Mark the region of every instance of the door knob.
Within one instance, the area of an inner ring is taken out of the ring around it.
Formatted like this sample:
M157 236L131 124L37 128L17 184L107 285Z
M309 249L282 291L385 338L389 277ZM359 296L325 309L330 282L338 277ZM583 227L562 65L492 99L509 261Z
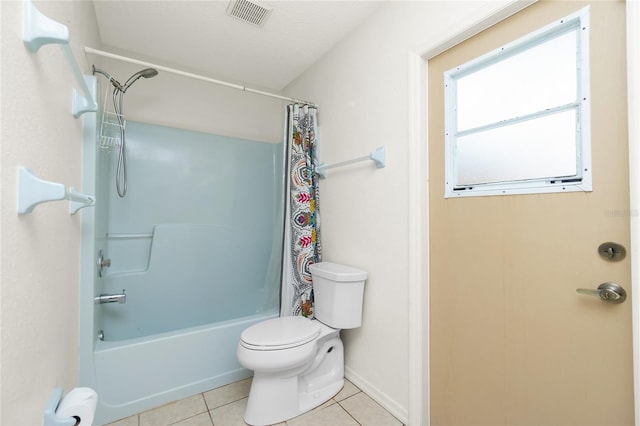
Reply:
M600 297L600 299L606 302L618 304L623 302L626 298L626 291L619 285L615 283L606 282L601 284L595 289L587 289L579 288L575 290L581 294L596 296Z

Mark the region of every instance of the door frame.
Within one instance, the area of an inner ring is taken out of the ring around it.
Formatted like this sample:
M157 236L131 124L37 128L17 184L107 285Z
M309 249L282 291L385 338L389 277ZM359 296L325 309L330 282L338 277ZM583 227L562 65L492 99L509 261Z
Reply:
M428 146L428 61L432 58L535 3L538 0L510 0L490 10L486 15L455 29L426 45L416 47L408 53L408 91L409 185L409 331L409 394L408 425L430 425L429 288L429 213ZM635 423L640 426L640 313L640 256L632 242L640 242L640 127L633 118L640 116L640 1L628 0L626 4L627 34L627 72L628 94L630 216L631 230L631 290L632 296Z
M640 2L636 0L628 0L626 4L627 44L627 78L628 116L630 209L629 213L631 228L631 273L633 332L634 398L635 406L635 424L640 425L640 256L635 248L640 247L640 128L637 119L640 113Z

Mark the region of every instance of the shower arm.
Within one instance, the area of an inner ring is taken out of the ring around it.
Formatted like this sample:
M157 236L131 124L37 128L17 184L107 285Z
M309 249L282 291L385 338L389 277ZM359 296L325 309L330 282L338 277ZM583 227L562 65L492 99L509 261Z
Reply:
M123 86L108 73L103 70L100 69L95 67L95 65L92 65L92 73L94 76L97 72L105 76L112 84L115 88L123 92L124 93Z

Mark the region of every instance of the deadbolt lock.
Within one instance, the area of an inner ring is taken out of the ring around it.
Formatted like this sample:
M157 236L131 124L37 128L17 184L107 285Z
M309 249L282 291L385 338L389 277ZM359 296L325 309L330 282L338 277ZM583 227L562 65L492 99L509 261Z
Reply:
M602 258L608 261L615 262L620 261L624 259L626 255L626 251L625 247L620 244L612 242L605 242L598 247L598 252Z

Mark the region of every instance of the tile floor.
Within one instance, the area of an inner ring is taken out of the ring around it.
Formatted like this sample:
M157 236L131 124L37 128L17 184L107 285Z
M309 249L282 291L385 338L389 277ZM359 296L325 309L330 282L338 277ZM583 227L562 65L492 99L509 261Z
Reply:
M109 426L244 426L243 415L251 382L250 378L153 409L107 425ZM335 397L313 410L300 416L279 424L279 426L291 425L302 426L402 426L401 422L394 417L349 381L345 379L345 386Z

